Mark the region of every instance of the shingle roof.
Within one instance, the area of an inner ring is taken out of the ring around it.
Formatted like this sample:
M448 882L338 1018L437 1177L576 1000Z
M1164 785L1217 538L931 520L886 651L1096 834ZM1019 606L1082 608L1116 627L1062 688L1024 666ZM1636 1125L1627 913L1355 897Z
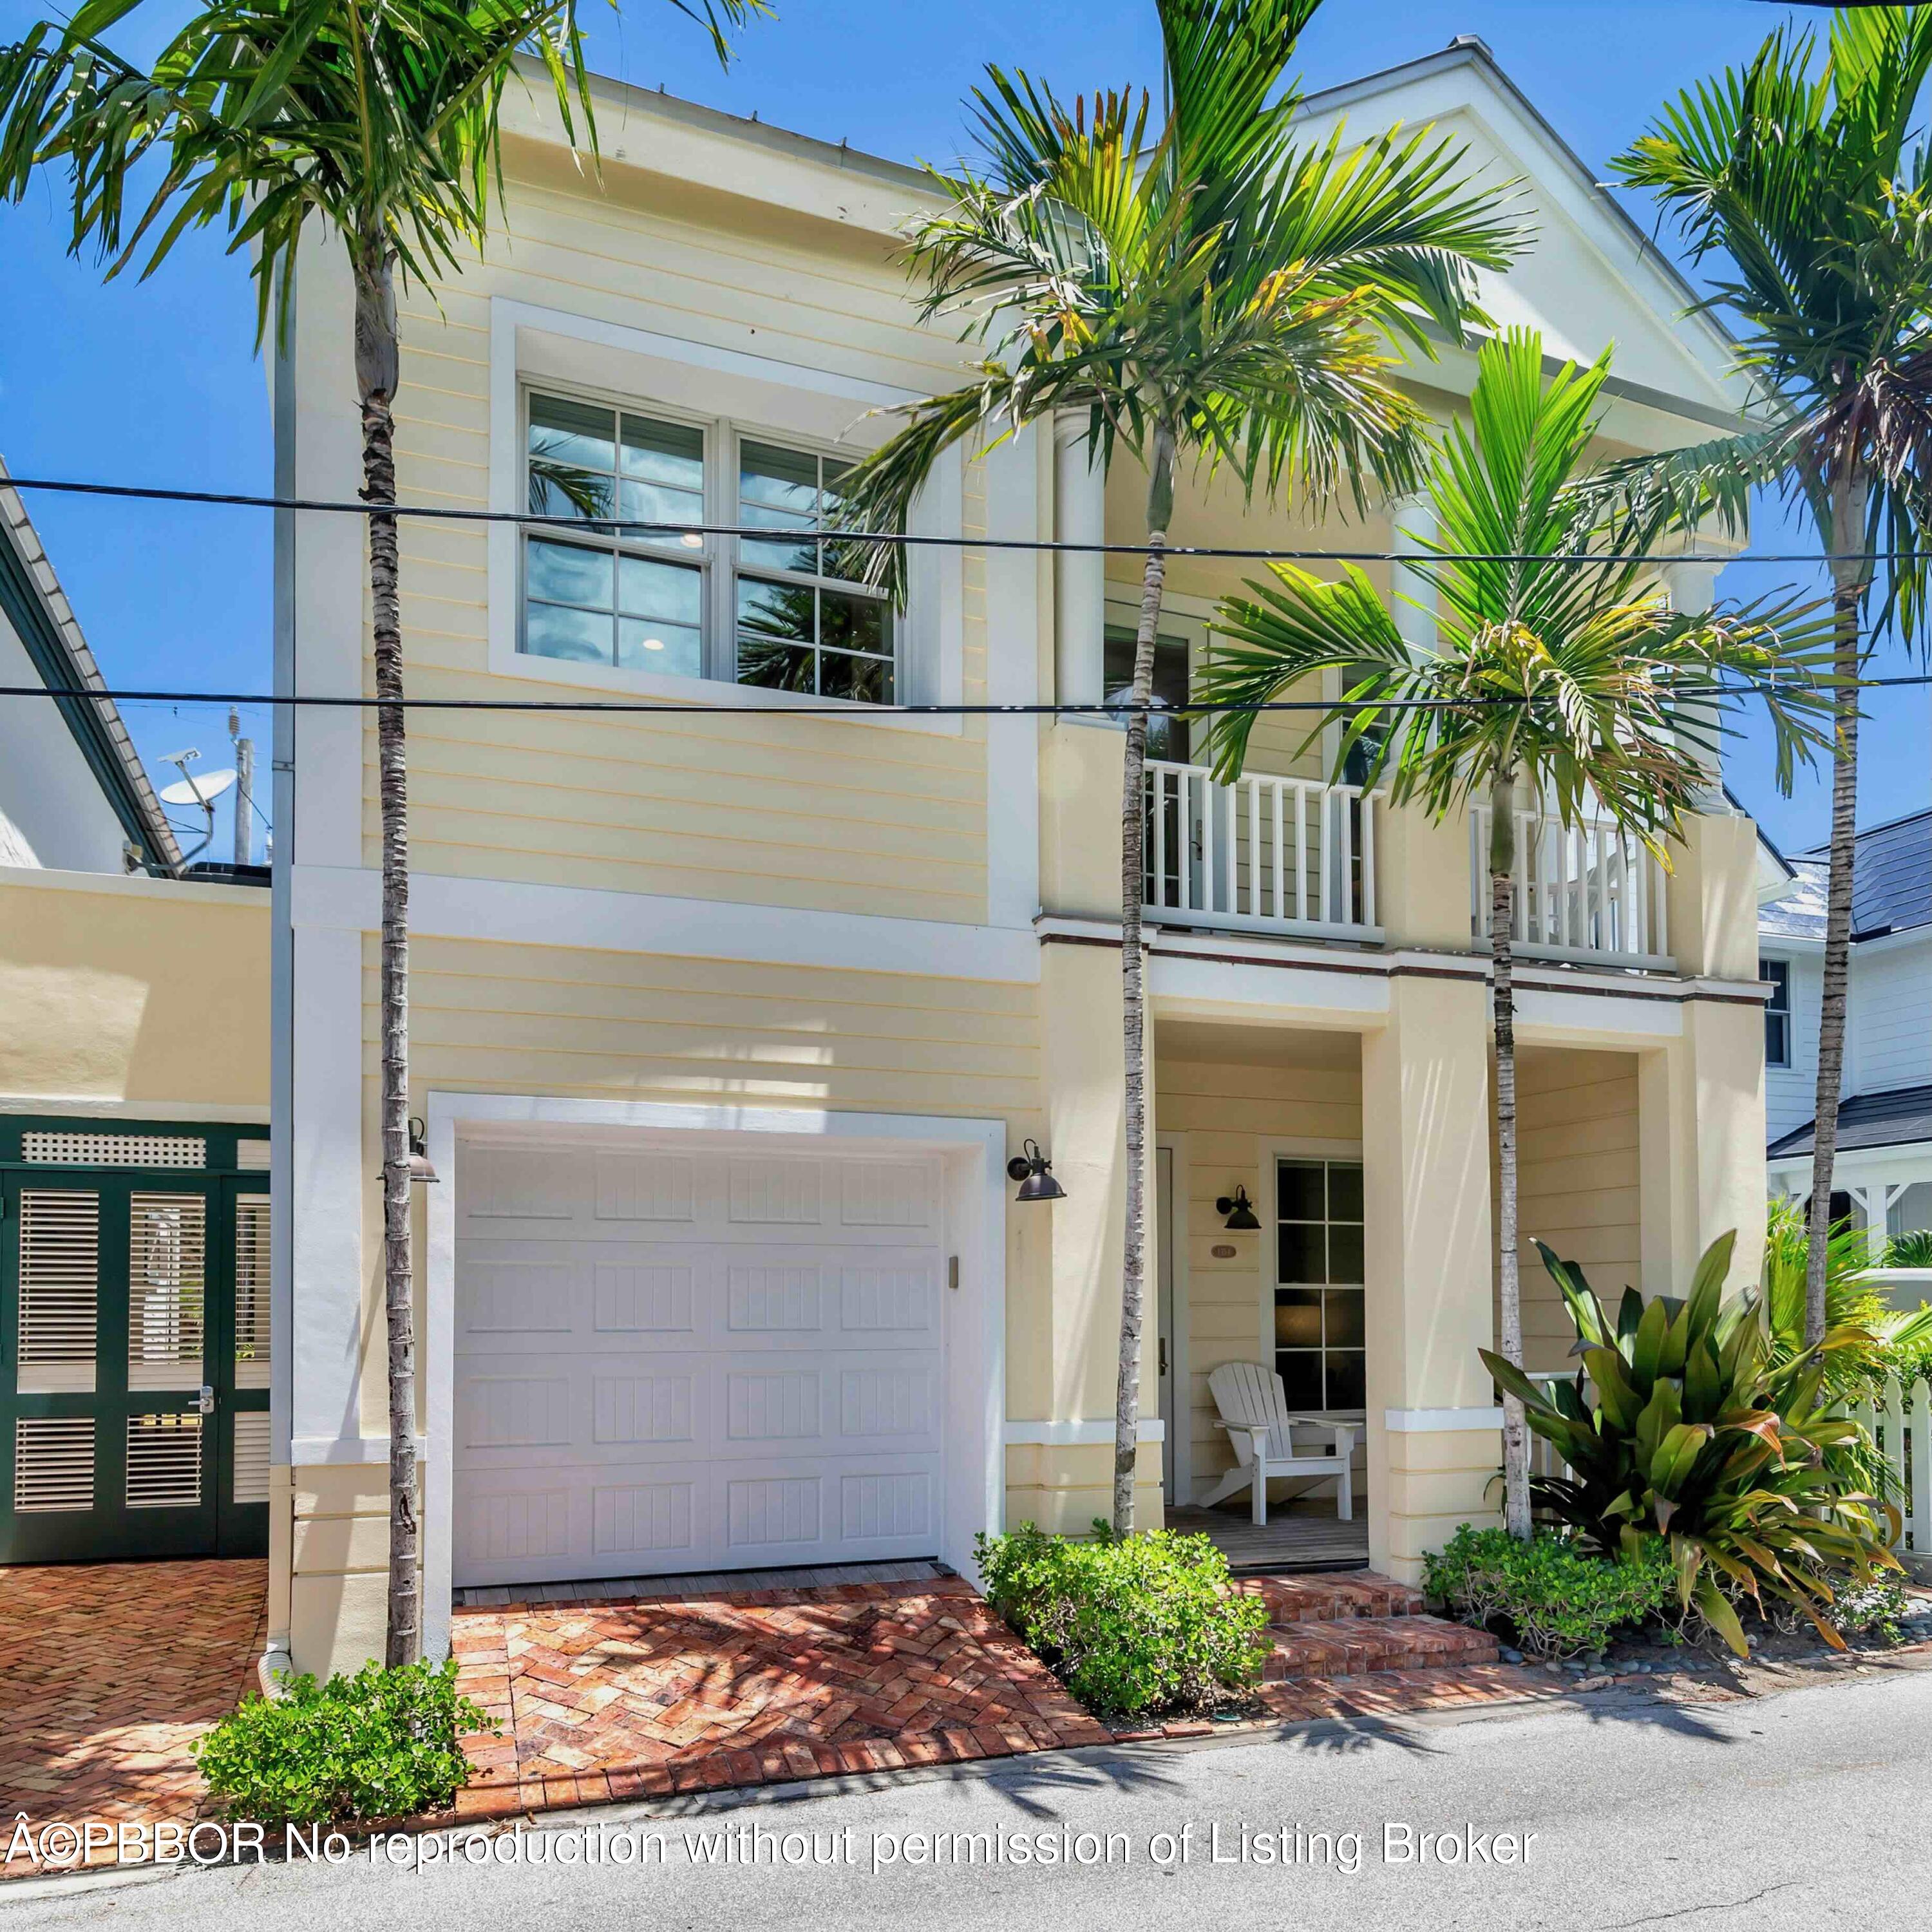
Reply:
M1858 833L1853 890L1852 936L1855 941L1932 923L1932 810L1919 812ZM1760 909L1760 931L1768 936L1821 939L1824 935L1828 848L1822 847L1790 860L1796 877L1788 892Z
M1784 896L1761 907L1758 920L1760 935L1822 940L1826 928L1827 864L1808 860L1790 861L1794 879Z
M1840 1152L1932 1141L1932 1086L1921 1085L1846 1097L1839 1109L1838 1147ZM1810 1154L1813 1150L1813 1123L1810 1123L1771 1143L1767 1152L1771 1159Z

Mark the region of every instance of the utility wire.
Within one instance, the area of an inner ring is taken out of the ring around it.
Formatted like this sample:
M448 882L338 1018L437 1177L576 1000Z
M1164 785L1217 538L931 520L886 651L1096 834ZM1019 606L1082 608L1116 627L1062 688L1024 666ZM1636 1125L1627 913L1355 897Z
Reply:
M543 712L608 712L675 715L824 716L861 719L878 716L1013 716L1060 715L1116 716L1142 710L1151 716L1210 712L1332 712L1348 700L1280 700L1252 704L1210 700L1169 706L1156 700L1139 706L1130 701L1071 704L871 704L848 700L788 704L626 699L532 700L266 694L80 687L51 688L37 684L0 686L0 698L81 698L123 703L188 703L262 706ZM1358 700L1357 708L1376 710L1455 710L1521 704L1522 699L1504 696L1438 700ZM1696 686L1682 694L1714 696L1717 692Z
M796 535L848 544L1144 556L1150 547L1142 544L824 529L794 532L760 526L644 521L529 512L194 490L0 476L0 488L168 502L535 527L574 532L680 539L716 536L768 542ZM1492 564L1825 564L1839 560L1839 554L1804 552L1741 554L1696 553L1642 554L1609 558L1592 553L1494 553L1296 549L1168 543L1159 547L1165 556L1226 560L1404 564L1414 567L1448 562ZM1922 552L1886 550L1841 554L1846 561L1919 560Z

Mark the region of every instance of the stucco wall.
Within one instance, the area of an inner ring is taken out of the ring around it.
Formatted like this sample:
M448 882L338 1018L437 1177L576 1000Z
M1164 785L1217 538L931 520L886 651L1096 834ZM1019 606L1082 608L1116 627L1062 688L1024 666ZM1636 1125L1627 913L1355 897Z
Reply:
M0 1099L16 1108L126 1110L164 1118L172 1108L242 1119L266 1119L268 1096L269 895L259 890L110 874L0 868Z

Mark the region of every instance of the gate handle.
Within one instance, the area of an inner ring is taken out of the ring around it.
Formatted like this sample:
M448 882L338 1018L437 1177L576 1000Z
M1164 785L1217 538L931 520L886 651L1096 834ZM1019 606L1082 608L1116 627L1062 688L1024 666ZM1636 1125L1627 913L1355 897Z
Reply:
M196 1407L200 1414L204 1416L213 1415L215 1409L215 1392L213 1386L204 1384L200 1388L196 1400Z

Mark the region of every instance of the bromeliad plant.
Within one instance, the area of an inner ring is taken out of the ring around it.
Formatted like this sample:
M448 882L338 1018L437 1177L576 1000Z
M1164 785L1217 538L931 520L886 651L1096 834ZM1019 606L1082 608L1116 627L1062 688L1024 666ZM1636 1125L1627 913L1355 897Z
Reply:
M1762 1610L1767 1597L1801 1611L1834 1648L1844 1645L1826 1615L1834 1604L1833 1574L1870 1584L1882 1570L1900 1568L1888 1548L1898 1534L1898 1517L1862 1485L1858 1469L1858 1425L1822 1408L1826 1359L1858 1340L1850 1328L1829 1330L1816 1350L1781 1364L1773 1363L1760 1301L1749 1295L1724 1307L1720 1294L1736 1238L1733 1230L1716 1240L1702 1258L1688 1298L1644 1298L1627 1288L1613 1325L1580 1268L1537 1244L1575 1324L1581 1368L1574 1381L1544 1389L1498 1354L1480 1352L1495 1382L1523 1403L1530 1426L1563 1457L1569 1474L1534 1479L1538 1501L1609 1556L1636 1551L1657 1534L1668 1539L1681 1603L1694 1606L1740 1656L1747 1648L1735 1602L1747 1598Z

